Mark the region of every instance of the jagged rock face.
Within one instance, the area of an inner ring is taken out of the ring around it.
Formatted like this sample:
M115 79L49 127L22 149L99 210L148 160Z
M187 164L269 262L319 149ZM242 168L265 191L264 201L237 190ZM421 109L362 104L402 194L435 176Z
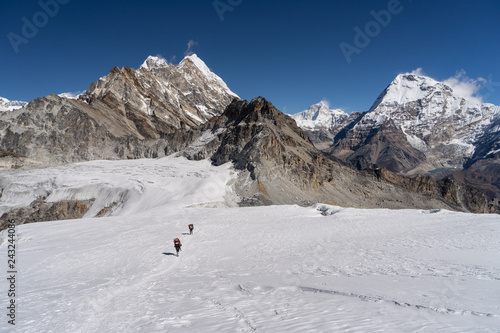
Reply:
M218 165L231 161L241 172L240 180L237 184L237 191L244 204L308 204L319 201L348 206L371 208L376 207L399 208L429 208L434 207L463 210L476 209L481 212L495 210L487 204L488 200L484 195L475 193L482 205L468 207L453 197L445 198L438 195L444 191L435 183L430 183L428 191L424 191L404 185L403 180L389 181L387 176L383 178L373 173L357 171L329 160L309 141L306 134L298 127L293 119L277 110L272 104L260 96L250 102L238 100L233 101L222 115L199 127L191 129L193 141L181 154L196 159L211 158L214 164ZM462 194L468 191L460 189L458 192Z
M0 112L3 111L11 111L22 108L24 106L28 103L27 102L19 101L12 101L2 97L0 97Z
M177 67L158 57L148 57L140 69L136 70L127 67L120 69L116 67L106 76L93 83L81 98L92 105L99 102L103 103L110 107L124 112L157 117L176 128L196 126L205 122L214 116L222 113L225 108L234 98L238 98L217 75L211 72L202 60L195 55L185 57Z

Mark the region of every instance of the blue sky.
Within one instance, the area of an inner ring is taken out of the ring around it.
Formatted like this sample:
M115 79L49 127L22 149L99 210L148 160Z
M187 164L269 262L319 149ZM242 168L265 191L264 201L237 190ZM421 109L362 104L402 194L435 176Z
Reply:
M115 66L138 68L148 55L159 55L176 64L184 57L189 40L196 43L190 48L243 99L264 96L282 111L294 114L321 100L329 100L331 107L343 108L348 111L363 111L368 109L383 89L399 74L421 68L425 74L439 80L456 76L486 101L500 106L500 1L387 0L377 1L209 0L143 1L46 0L36 1L3 0L1 4L0 59L1 64L0 95L9 99L29 100L52 93L75 92L87 89L92 82L105 75ZM24 27L27 23L38 23L37 32ZM48 4L58 1L58 8ZM342 50L341 44L348 53L347 58Z

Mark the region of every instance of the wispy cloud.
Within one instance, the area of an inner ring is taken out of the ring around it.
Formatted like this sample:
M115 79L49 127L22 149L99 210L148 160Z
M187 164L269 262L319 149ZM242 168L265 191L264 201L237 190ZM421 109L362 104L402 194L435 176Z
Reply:
M329 100L328 100L325 98L324 98L319 102L325 105L329 110L330 108L330 104Z
M416 69L411 72L411 74L418 75L425 75L422 69L422 67L421 69L420 67Z
M472 101L482 103L482 98L479 94L479 91L483 88L487 81L486 79L480 77L476 79L470 78L463 69L456 73L456 75L445 80L443 82L452 88L455 93L459 96Z
M488 81L484 78L480 77L475 79L468 76L465 70L461 69L462 70L457 71L455 75L442 81L445 84L452 88L455 94L465 99L475 103L482 103L483 99L480 93L481 90L487 86ZM423 68L417 68L411 72L411 74L425 76L429 76L424 73Z
M193 54L192 48L197 45L198 45L198 42L192 40L188 40L190 41L187 44L187 48L185 52L184 53L185 56L189 56Z

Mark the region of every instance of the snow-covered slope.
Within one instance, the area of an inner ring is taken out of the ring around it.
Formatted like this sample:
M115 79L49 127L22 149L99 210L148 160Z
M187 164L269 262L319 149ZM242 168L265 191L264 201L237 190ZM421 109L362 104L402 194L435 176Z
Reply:
M95 198L95 203L85 216L91 218L104 208L111 207L113 216L127 215L161 206L167 206L175 203L176 206L201 204L220 205L236 205L237 199L235 195L224 199L222 195L228 195L231 190L224 187L235 175L230 163L218 168L212 166L208 160L196 161L189 161L184 158L166 157L167 158L113 161L97 161L71 164L52 168L28 170L5 171L0 174L0 186L2 193L0 200L0 216L11 209L25 207L38 197L46 197L45 202L57 202L65 200L87 200Z
M292 116L295 120L298 126L306 130L332 129L337 126L341 126L342 123L348 118L348 114L344 111L340 109L330 109L328 103L322 101L318 103L311 106L307 109Z
M27 102L19 101L12 101L2 97L0 97L0 111L12 111L21 108L27 104Z
M6 173L18 184L1 197L4 202L12 200L12 193L29 192L45 179L58 189L54 197L76 197L92 192L107 193L103 189L120 187L134 193L112 217L22 225L16 228L17 241L16 328L3 322L0 332L348 332L497 332L500 325L500 243L500 220L498 215L474 215L435 210L363 210L321 205L311 207L277 206L246 208L221 208L233 202L230 183L234 176L230 166L214 167L205 161L196 162L171 157L163 159L107 162L97 161L56 168ZM184 247L179 257L174 256L173 237L180 237ZM0 255L6 258L8 249L3 232ZM187 226L194 222L194 235L189 236ZM7 291L7 279L1 279L0 288Z

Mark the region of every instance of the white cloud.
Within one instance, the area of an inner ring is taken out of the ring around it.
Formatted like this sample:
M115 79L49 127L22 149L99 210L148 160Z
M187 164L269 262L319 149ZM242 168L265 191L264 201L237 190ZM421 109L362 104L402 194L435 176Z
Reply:
M465 70L461 69L462 70L457 71L454 76L444 80L442 82L452 88L455 94L474 103L483 103L482 97L479 93L480 90L484 88L488 81L485 79L480 77L475 79L471 78L467 75ZM419 67L411 72L411 74L430 77L424 73L423 69Z
M190 41L187 44L187 48L183 55L187 56L191 55L195 52L192 51L193 46L199 45L198 44L198 42L192 40L188 40Z
M462 69L456 73L456 75L443 81L443 83L451 87L456 94L468 100L475 102L482 103L482 98L477 94L482 88L487 81L486 79L479 77L481 78L474 79L467 76L465 70Z
M320 103L324 104L329 110L330 108L330 104L329 100L328 100L325 98L323 98Z
M424 71L423 73L422 67L421 69L420 67L416 69L411 72L411 74L425 76Z

